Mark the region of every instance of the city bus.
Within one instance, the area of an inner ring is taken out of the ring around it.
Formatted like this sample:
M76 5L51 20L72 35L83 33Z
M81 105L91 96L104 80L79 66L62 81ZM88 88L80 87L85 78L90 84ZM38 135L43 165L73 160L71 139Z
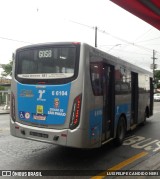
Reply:
M11 89L11 98L10 127L11 135L22 138L28 139L64 146L78 148L98 148L112 140L117 145L121 145L124 141L126 132L132 130L140 124L146 124L146 119L153 115L153 74L143 69L91 46L85 43L76 42L50 43L31 45L17 49L14 56Z

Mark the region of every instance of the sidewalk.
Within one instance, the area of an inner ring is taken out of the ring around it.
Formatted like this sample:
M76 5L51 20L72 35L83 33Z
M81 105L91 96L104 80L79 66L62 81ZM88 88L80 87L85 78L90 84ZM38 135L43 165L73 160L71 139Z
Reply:
M133 166L132 170L160 170L160 152L158 151L154 153L153 153L148 156L142 161L136 165L134 166Z

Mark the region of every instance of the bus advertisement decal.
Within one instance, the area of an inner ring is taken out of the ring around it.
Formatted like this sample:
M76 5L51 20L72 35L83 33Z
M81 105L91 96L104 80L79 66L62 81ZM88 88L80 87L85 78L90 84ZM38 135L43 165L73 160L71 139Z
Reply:
M37 114L43 114L43 105L37 105L36 110Z
M37 116L37 114L33 114L33 118L36 120L46 120L46 115L42 115L38 114Z
M41 89L34 85L25 85L18 83L17 87L19 96L18 97L18 106L19 120L23 120L28 122L40 124L45 125L64 124L66 119L66 115L68 108L68 102L70 94L70 89L71 85L70 83L61 85L49 85L44 87L46 88ZM30 97L25 98L28 96L28 93L31 94L32 98ZM26 112L31 115L27 115L27 117L24 116ZM22 94L23 91L23 96Z
M34 95L32 90L26 90L24 89L20 91L20 96L23 97L31 97L31 99Z

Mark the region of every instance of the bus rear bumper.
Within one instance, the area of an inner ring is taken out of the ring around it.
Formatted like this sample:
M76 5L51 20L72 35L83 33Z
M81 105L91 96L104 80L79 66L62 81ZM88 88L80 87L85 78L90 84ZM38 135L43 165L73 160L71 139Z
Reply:
M64 146L78 148L92 148L89 144L85 134L86 132L87 131L81 130L75 130L65 129L59 130L55 129L41 128L38 127L25 125L17 122L12 121L12 118L10 121L10 134L16 137L27 139L43 142Z
M17 122L13 122L11 118L10 127L10 131L13 136L21 138L34 140L38 141L43 142L54 144L66 146L67 140L67 135L68 131L66 129L62 130L49 129L30 126L22 124Z

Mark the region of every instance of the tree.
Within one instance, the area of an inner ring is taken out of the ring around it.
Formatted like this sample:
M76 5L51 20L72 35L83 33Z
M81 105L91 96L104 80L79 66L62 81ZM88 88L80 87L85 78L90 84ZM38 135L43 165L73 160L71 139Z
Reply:
M156 79L160 80L160 70L156 70L155 73L155 75Z
M2 67L4 71L2 72L2 76L9 76L7 75L11 76L12 69L13 61L11 61L7 64L2 64Z
M160 88L160 83L157 82L160 80L160 70L156 70L155 73L155 79L157 80L155 80L158 88Z

